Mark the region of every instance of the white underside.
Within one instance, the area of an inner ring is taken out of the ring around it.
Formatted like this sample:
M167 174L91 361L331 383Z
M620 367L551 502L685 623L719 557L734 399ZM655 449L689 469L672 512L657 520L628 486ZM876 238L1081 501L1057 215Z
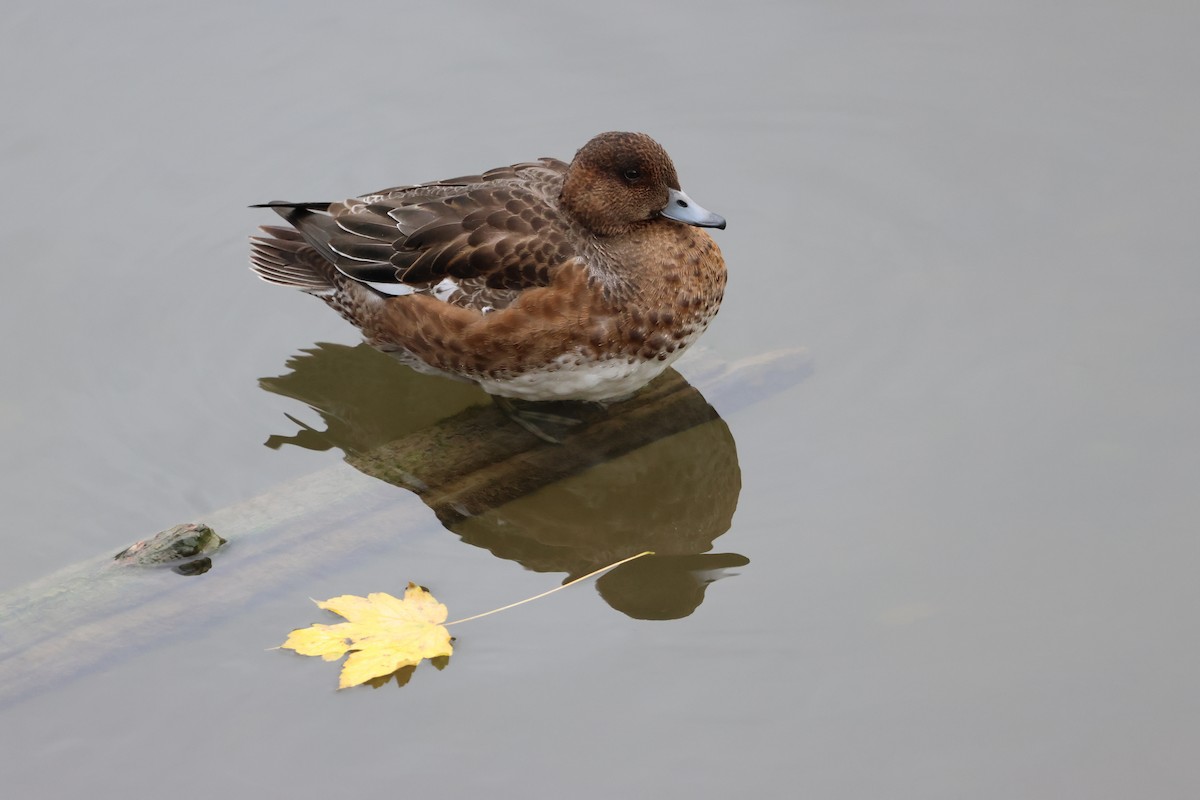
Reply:
M571 354L560 356L545 368L502 379L482 379L477 382L489 394L532 401L569 400L598 401L618 399L632 394L663 372L683 351L679 349L664 360L635 360L631 363L627 358L616 358L576 366L577 357Z

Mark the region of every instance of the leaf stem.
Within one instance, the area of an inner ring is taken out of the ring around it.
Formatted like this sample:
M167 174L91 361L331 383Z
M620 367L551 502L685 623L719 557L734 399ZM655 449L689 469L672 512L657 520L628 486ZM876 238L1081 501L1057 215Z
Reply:
M628 557L612 564L606 566L547 591L493 610L443 624L448 626L464 622L476 620L539 599L603 573L624 564L647 555L654 555L653 551L645 551L636 555Z

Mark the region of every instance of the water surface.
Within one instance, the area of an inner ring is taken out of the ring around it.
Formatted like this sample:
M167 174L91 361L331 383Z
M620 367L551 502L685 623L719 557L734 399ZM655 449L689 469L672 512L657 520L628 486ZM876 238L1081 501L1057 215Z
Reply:
M335 667L268 651L292 628L322 619L306 599L424 585L464 615L545 590L582 565L544 556L563 540L537 539L536 558L473 528L448 532L417 496L377 481L378 520L417 520L398 535L296 565L280 553L275 581L247 578L249 546L200 579L148 573L145 582L195 581L196 615L168 619L142 643L26 694L0 711L0 777L22 794L197 797L370 792L576 796L1194 797L1197 787L1196 535L1200 470L1200 305L1196 9L1179 3L940 3L889 4L423 4L10 4L0 15L0 75L8 122L0 133L0 249L8 269L0 298L1 592L340 463L353 437L291 440L302 428L366 436L307 393L279 391L303 351L356 344L356 333L314 299L256 282L246 269L246 236L268 216L244 206L273 198L327 199L549 155L566 157L601 129L645 129L668 147L687 193L731 222L717 237L731 268L726 303L703 343L728 362L782 347L807 347L812 373L770 398L713 399L739 480L727 529L699 544L739 557L685 614L628 614L602 586L577 588L462 630L449 668L420 667L407 687L334 693ZM408 431L479 399L416 387L370 435ZM671 502L633 486L618 528L663 528ZM528 528L564 503L550 493L505 512ZM387 402L327 375L316 388L385 411ZM599 476L610 492L651 460ZM698 503L718 493L694 475ZM683 536L704 527L679 512Z

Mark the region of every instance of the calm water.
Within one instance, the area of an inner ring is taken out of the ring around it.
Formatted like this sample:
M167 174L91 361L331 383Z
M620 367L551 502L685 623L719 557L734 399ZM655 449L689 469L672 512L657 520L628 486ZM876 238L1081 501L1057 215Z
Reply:
M269 216L244 206L271 198L326 199L573 151L601 129L647 130L671 151L687 193L731 222L717 237L731 266L728 298L704 344L730 363L776 348L806 347L811 360L787 391L765 394L752 386L707 397L722 416L673 443L506 507L502 522L533 534L516 543L483 522L446 531L418 497L369 479L368 545L262 555L235 546L201 579L154 572L138 579L190 603L103 657L54 675L0 709L0 783L24 796L191 797L387 793L545 797L1192 797L1200 790L1197 589L1200 456L1200 169L1196 6L1183 3L708 3L666 5L436 4L7 4L0 14L0 75L7 123L0 130L0 247L8 277L0 294L1 592L342 462L343 449L423 426L480 398L400 376L396 402L341 355L300 391L293 371L303 350L348 353L356 333L314 299L257 282L246 269L246 236ZM725 558L573 590L462 629L448 669L419 668L408 687L336 693L334 666L267 651L292 628L322 619L306 598L429 585L458 617L539 592L641 536L682 543L679 558ZM714 565L706 591L648 621L663 600L637 592Z

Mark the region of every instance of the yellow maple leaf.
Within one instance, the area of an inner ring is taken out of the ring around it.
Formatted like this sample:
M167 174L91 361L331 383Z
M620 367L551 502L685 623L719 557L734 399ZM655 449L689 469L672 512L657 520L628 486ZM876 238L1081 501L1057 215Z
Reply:
M429 592L413 583L409 583L403 599L384 593L371 593L366 598L350 595L339 596L316 604L345 618L346 622L330 625L317 624L293 631L281 647L304 655L319 656L328 661L336 660L349 653L340 675L339 688L355 686L377 677L386 676L406 666L416 666L422 659L452 655L451 637L444 623L448 614L446 606L436 601Z
M314 603L321 608L341 615L348 621L332 625L315 624L307 628L294 630L280 647L308 656L319 656L328 661L334 661L349 653L340 676L339 689L369 683L377 688L393 677L402 687L408 680L414 667L427 657L438 670L445 667L452 652L451 639L447 626L480 619L542 598L636 559L654 554L647 551L626 558L537 595L502 607L446 623L447 608L422 587L410 582L402 600L383 592L364 597L345 595Z

